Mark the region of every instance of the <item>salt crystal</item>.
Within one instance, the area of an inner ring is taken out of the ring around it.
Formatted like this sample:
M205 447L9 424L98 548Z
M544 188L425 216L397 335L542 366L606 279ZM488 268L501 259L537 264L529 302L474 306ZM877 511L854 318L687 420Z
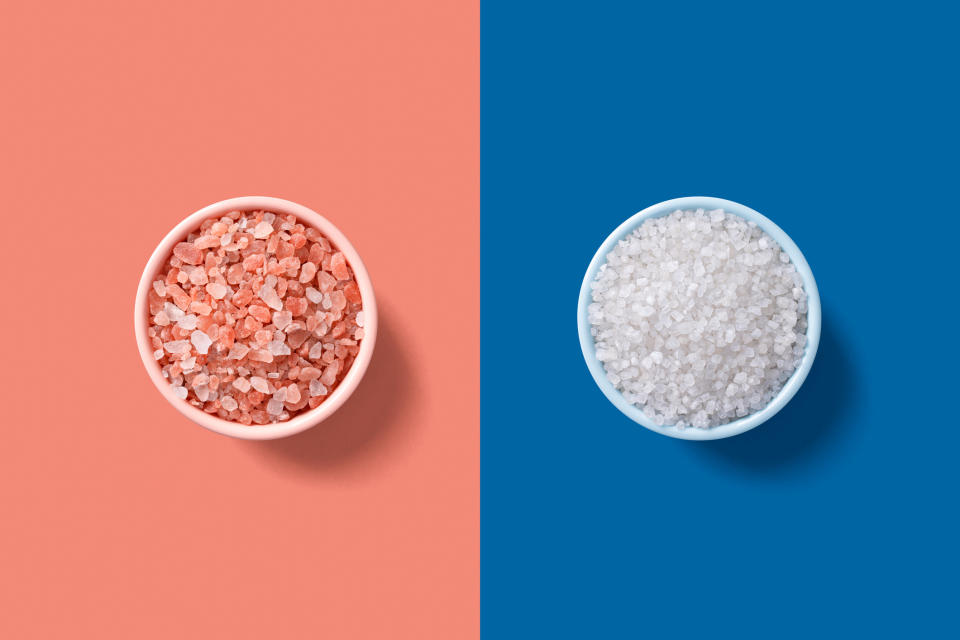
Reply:
M192 314L185 315L177 322L177 326L182 329L187 330L192 330L196 328L197 324L197 316Z
M300 402L301 398L301 393L299 387L295 384L291 384L287 387L286 396L286 402L293 404Z
M278 329L282 330L288 326L292 320L292 313L287 310L283 310L277 311L272 315L272 322Z
M190 340L199 354L207 354L210 346L213 341L207 334L200 330L196 330L191 333Z
M172 389L175 395L182 400L186 399L188 394L188 390L184 387L179 385L173 385Z
M271 224L266 221L262 221L255 226L253 230L253 234L254 238L259 239L264 239L271 235L274 230Z
M219 283L212 282L206 285L206 290L213 298L218 300L222 299L226 296L227 292L227 287Z
M232 386L241 392L245 393L250 390L251 386L251 382L245 378L239 377L232 382Z
M283 402L273 398L267 402L267 413L273 416L278 416L283 412L284 404Z
M250 383L253 389L261 393L270 393L270 389L269 385L265 379L259 376L250 376Z
M170 354L187 353L190 349L190 344L185 340L177 340L175 341L171 341L164 343L164 347Z
M236 399L229 395L223 397L220 401L221 407L228 411L232 412L238 408L238 403Z

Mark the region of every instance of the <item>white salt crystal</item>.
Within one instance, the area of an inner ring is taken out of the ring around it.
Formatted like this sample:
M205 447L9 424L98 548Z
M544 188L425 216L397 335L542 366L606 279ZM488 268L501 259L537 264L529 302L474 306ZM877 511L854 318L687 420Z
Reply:
M318 380L314 379L309 382L309 393L311 397L326 395L328 391L327 387Z
M307 357L311 360L315 360L319 359L322 355L323 351L323 347L322 343L318 342L312 346Z
M315 304L319 304L322 298L322 293L316 289L312 287L307 287L305 290L305 295L309 302Z
M172 389L175 395L182 400L184 400L187 398L188 390L184 386L178 385L173 385Z
M220 401L221 407L228 411L233 411L237 409L239 405L236 399L229 395L223 397Z
M251 386L251 382L245 378L239 377L232 382L232 386L241 392L245 393L250 390Z
M210 347L213 341L207 334L200 330L196 330L191 333L190 340L199 354L207 354Z
M273 416L279 416L283 411L284 405L283 401L279 400L275 398L271 398L267 404L267 413Z
M195 330L197 323L197 316L193 314L189 314L182 317L177 323L178 327L185 330Z
M166 302L164 305L164 311L167 316L171 321L176 322L183 318L186 313L174 304L170 302Z
M153 355L156 361L162 358L164 353L163 349L159 349L154 351Z

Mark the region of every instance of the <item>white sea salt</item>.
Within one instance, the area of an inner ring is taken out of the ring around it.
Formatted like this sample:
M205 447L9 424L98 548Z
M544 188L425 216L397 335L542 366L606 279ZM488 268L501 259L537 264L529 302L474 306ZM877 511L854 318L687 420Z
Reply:
M798 366L806 346L806 298L798 272L777 243L754 224L720 210L677 211L665 217L648 220L613 248L592 285L592 301L588 310L597 356L614 386L658 424L707 428L729 422L764 408Z

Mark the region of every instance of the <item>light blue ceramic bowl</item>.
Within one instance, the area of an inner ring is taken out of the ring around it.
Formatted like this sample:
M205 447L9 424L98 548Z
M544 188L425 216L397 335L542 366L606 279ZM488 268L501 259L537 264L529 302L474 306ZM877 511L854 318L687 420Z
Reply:
M815 358L821 333L821 308L818 290L811 270L800 250L784 231L760 213L741 204L720 198L693 196L668 200L649 207L630 217L608 236L590 262L581 287L578 304L578 328L581 347L588 367L596 383L609 400L626 416L650 430L672 437L691 440L707 440L725 438L743 433L767 421L785 406L804 382ZM635 405L628 403L608 379L602 365L596 358L594 341L591 335L587 309L591 301L590 283L594 281L600 268L606 261L606 256L618 243L647 219L665 216L679 209L720 209L754 222L780 244L796 267L803 280L808 299L806 349L800 365L776 396L760 411L727 424L707 429L689 427L682 429L670 425L658 426Z

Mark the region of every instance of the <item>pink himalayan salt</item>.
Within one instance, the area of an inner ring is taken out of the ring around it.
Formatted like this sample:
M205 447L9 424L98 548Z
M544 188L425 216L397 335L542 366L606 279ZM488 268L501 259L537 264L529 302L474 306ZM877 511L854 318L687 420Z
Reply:
M207 220L175 248L167 266L148 291L149 337L162 373L188 402L209 413L247 425L259 425L286 419L320 405L346 374L358 353L363 333L359 289L344 258L318 230L302 226L295 218L259 211L233 212L217 220ZM260 224L265 236L259 239L254 232Z

